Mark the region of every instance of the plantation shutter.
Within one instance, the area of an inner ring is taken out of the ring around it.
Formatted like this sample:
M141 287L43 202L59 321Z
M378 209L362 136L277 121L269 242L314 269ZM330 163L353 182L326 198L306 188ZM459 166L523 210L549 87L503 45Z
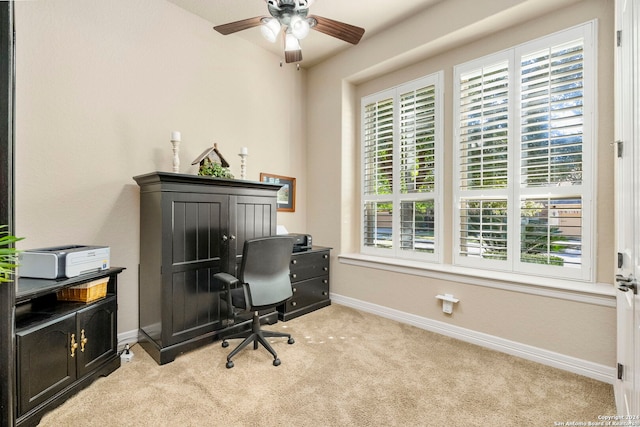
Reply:
M508 175L508 130L509 108L509 74L508 61L502 61L496 64L478 69L461 75L460 79L459 138L460 190L506 188Z
M441 195L440 189L441 159L437 159L442 149L442 93L440 87L442 80L442 72L415 80L363 98L361 109L362 115L362 232L361 249L368 254L423 260L438 260L440 254L437 249L439 220L437 212L442 206L438 199Z
M546 186L556 186L566 182L572 185L580 184L582 180L583 125L584 121L583 100L583 40L577 40L572 42L539 51L523 56L521 63L521 184L527 187Z
M522 195L520 201L521 230L520 237L520 261L529 264L542 264L578 268L582 265L583 245L583 191L585 80L584 40L580 38L525 54L521 56L520 134L520 184ZM555 197L542 196L541 192L547 192Z
M368 195L385 194L391 194L393 190L393 155L394 111L393 98L389 98L366 105L364 109L363 127L364 143L364 194Z
M435 184L435 102L435 86L431 85L426 87L400 94L400 192L405 193L416 193L433 192Z
M506 260L508 244L508 203L505 192L508 186L509 168L509 83L509 62L505 59L460 74L459 110L459 169L460 173L459 230L459 255L465 257L471 256L501 261Z

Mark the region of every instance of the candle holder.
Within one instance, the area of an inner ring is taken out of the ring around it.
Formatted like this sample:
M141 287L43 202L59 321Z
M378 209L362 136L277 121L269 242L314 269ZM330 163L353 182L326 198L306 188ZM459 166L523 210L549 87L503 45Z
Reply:
M248 156L247 152L243 150L242 152L237 155L239 155L241 159L240 164L240 179L246 180L246 159Z
M178 132L173 132L172 134L171 143L173 147L172 149L173 153L173 172L178 174L180 165L179 154L180 136Z

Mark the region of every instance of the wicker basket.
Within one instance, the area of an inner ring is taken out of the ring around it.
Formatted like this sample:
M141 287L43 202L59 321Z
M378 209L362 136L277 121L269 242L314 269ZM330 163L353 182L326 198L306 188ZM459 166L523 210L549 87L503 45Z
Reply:
M57 292L57 299L64 301L74 301L87 303L106 297L108 278L103 278L91 282L85 283L81 285L65 288Z

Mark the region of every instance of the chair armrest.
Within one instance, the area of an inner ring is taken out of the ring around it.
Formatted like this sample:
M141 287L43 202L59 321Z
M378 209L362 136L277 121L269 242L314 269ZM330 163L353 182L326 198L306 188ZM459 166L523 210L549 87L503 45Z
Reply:
M232 301L231 290L236 287L240 280L234 276L230 274L221 272L213 275L213 285L217 291L225 293L223 294L225 295L220 297L225 299L227 310L227 326L231 326L235 323L234 312Z
M239 283L239 279L232 275L228 273L221 272L213 275L214 284L219 287L219 290L227 290L227 291L231 289Z

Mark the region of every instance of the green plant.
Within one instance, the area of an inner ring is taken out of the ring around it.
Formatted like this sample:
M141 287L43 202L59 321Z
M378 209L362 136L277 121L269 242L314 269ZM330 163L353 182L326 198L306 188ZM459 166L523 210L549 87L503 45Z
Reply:
M0 283L5 282L10 282L15 269L17 266L17 254L20 252L13 246L16 242L21 240L24 238L18 238L12 235L10 235L8 231L2 229L7 229L7 226L0 226L0 252Z
M223 178L233 179L234 177L231 173L228 168L221 166L221 164L210 161L207 157L201 163L199 168L198 175L203 176L210 176L214 177Z

